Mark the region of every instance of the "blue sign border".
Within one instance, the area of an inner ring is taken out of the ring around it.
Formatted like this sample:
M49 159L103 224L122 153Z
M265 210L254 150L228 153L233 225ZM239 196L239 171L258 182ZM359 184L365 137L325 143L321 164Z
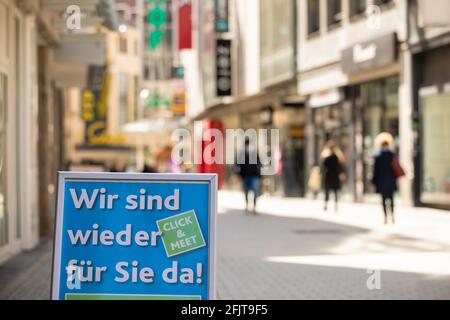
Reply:
M52 279L51 288L51 300L59 300L61 283L60 284L62 240L64 212L64 200L65 184L70 181L109 182L113 181L124 182L168 182L189 183L204 182L208 183L209 192L209 218L208 247L208 299L212 300L216 299L216 251L217 197L218 184L217 174L153 174L131 173L95 173L73 172L58 172L58 189L55 221L55 228L53 250Z

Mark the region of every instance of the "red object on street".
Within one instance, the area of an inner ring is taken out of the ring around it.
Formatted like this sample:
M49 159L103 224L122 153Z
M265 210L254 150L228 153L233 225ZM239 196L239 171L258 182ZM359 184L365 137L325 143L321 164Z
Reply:
M191 0L179 0L178 3L178 50L188 49L192 49L192 5Z
M223 163L216 164L216 163L209 164L207 163L209 159L204 159L210 156L205 150L211 143L214 143L214 141L205 141L204 136L205 132L211 129L216 129L220 131L224 138L224 126L221 120L205 120L203 123L202 144L201 151L202 161L200 165L199 163L198 170L199 173L214 173L218 174L218 185L220 189L224 181L225 175L225 164ZM222 159L226 159L225 158L224 150L219 150L216 152L222 152ZM215 154L211 155L214 156L218 156Z

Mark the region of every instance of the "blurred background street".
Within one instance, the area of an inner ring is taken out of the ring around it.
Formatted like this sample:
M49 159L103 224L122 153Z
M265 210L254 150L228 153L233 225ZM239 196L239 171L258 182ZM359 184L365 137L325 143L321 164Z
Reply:
M382 222L379 208L372 205L357 205L345 203L339 213L323 213L320 202L268 197L262 198L260 204L262 208L258 215L244 213L244 200L241 194L233 192L222 192L219 199L220 203L218 226L218 299L225 299L410 299L450 299L450 233L450 217L447 212L429 209L399 208L399 226L385 227ZM45 241L39 249L13 259L0 268L0 299L48 299L50 294L51 258L51 241ZM378 270L381 276L379 289L368 290L367 282L373 270Z
M450 299L450 35L450 0L30 0L0 0L0 299L48 299L58 171L153 173L217 173L220 195L218 227L218 297L224 299ZM247 210L242 189L259 196L256 216ZM240 154L249 159L253 151L259 161L251 167L235 163ZM334 213L335 196L339 201L339 211Z

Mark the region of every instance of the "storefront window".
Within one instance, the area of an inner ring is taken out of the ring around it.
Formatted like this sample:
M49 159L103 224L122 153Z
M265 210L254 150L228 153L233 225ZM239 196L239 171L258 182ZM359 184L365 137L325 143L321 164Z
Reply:
M277 82L294 76L294 38L293 34L294 30L293 0L263 0L261 3L261 21L265 21L260 25L261 39L261 82L263 86L267 86Z
M399 144L399 98L398 94L399 80L399 76L389 78L376 81L362 85L363 113L363 130L364 134L363 145L364 169L364 193L372 193L371 183L374 161L374 154L378 151L375 142L376 136L382 132L387 132L393 135L396 144L394 147L398 152Z
M450 204L450 148L447 147L450 140L450 93L436 95L423 98L423 153L422 151L423 162L422 201L427 202Z
M331 26L341 23L342 19L342 1L340 0L328 0L328 9L327 7L328 15L328 25Z
M308 0L308 34L313 34L319 31L320 29L320 1L314 0Z
M315 160L316 164L320 164L320 159L321 153L326 143L331 140L336 144L343 154L345 163L343 164L348 174L350 169L348 159L350 159L350 133L349 124L347 120L346 111L341 103L336 105L318 108L314 110L315 149ZM348 179L343 185L343 190L344 194L350 192L348 183Z
M6 207L6 197L5 193L6 185L5 167L6 143L6 130L7 90L7 79L5 75L0 73L0 248L4 246L8 243L8 223Z
M361 15L365 12L366 8L366 0L350 0L350 17Z

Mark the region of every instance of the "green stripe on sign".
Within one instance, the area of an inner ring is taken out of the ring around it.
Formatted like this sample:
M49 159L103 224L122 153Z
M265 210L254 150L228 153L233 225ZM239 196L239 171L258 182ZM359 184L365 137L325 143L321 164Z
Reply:
M201 300L201 296L180 296L148 295L119 295L97 294L66 294L66 300Z

